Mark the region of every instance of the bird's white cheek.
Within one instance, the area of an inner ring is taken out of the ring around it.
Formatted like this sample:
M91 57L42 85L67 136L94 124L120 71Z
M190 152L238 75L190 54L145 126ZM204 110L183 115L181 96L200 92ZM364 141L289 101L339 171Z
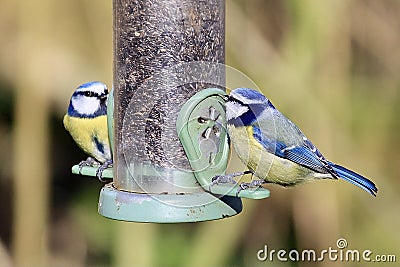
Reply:
M91 97L90 97L79 96L72 99L72 103L76 111L81 114L85 115L89 115L93 114L97 111L100 106L100 102L97 98Z
M236 102L227 102L226 105L226 110L227 120L233 119L237 118L249 110L248 107L242 105Z

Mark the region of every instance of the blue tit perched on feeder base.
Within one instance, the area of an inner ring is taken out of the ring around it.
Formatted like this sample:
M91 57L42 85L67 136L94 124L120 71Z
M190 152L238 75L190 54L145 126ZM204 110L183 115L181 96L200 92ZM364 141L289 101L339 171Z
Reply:
M247 173L251 173L262 180L254 180L250 183L242 183L240 188L245 189L252 186L259 186L264 183L273 183L285 186L292 186L320 179L343 179L363 189L372 195L376 195L377 189L374 183L368 179L344 167L328 161L296 125L276 109L264 95L257 91L246 88L238 88L231 91L227 99L226 107L227 129L235 150L240 159L246 164L250 171L222 176L216 176L213 183L226 182L233 182L233 177Z
M100 82L90 82L81 85L76 89L71 98L67 113L64 117L63 121L65 129L69 132L75 142L85 153L89 155L88 159L79 163L80 170L85 166L89 166L100 165L95 175L102 181L102 172L107 168L112 166L112 159L107 124L107 106L108 90L106 85Z

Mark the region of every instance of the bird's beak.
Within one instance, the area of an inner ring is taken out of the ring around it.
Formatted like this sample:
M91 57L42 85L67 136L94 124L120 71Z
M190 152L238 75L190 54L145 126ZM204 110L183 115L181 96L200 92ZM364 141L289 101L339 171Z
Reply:
M226 95L220 95L220 96L226 103L229 99L230 98Z
M104 95L100 95L99 98L101 101L106 101L108 97L108 95L106 94L102 94Z

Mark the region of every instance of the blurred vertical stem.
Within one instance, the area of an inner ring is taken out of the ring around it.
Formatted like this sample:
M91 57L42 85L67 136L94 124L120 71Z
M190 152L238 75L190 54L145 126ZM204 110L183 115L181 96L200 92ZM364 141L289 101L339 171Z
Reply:
M156 229L157 225L153 224L122 222L117 222L116 237L113 254L114 258L113 264L115 267L126 266L153 266L157 253L153 248L155 247Z
M49 100L48 96L50 92L48 83L50 58L45 56L49 42L50 28L51 0L39 0L23 1L19 0L17 5L18 41L16 56L17 65L16 70L16 101L14 137L14 157L13 161L14 185L13 249L15 266L47 266L47 239L48 217L49 162L48 151L49 144L48 127Z
M194 235L191 247L186 258L188 260L181 266L191 266L195 267L199 266L226 266L229 259L232 257L235 250L244 234L243 229L247 229L253 214L256 208L256 204L254 200L245 200L244 198L243 203L246 209L243 209L242 213L234 217L216 221L206 222L200 224L197 231ZM219 244L214 247L213 244Z

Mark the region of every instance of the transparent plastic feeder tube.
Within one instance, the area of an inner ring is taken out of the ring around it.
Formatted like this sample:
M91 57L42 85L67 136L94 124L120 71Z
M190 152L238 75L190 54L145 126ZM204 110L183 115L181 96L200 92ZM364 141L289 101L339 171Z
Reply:
M224 70L219 67L214 68L207 66L207 62L218 63L223 66L225 59L224 43L225 33L225 0L114 0L114 162L114 185L118 190L143 193L189 193L203 190L195 181L190 165L176 133L176 119L182 105L197 92L210 86L223 88L225 83ZM214 80L210 82L209 76Z

